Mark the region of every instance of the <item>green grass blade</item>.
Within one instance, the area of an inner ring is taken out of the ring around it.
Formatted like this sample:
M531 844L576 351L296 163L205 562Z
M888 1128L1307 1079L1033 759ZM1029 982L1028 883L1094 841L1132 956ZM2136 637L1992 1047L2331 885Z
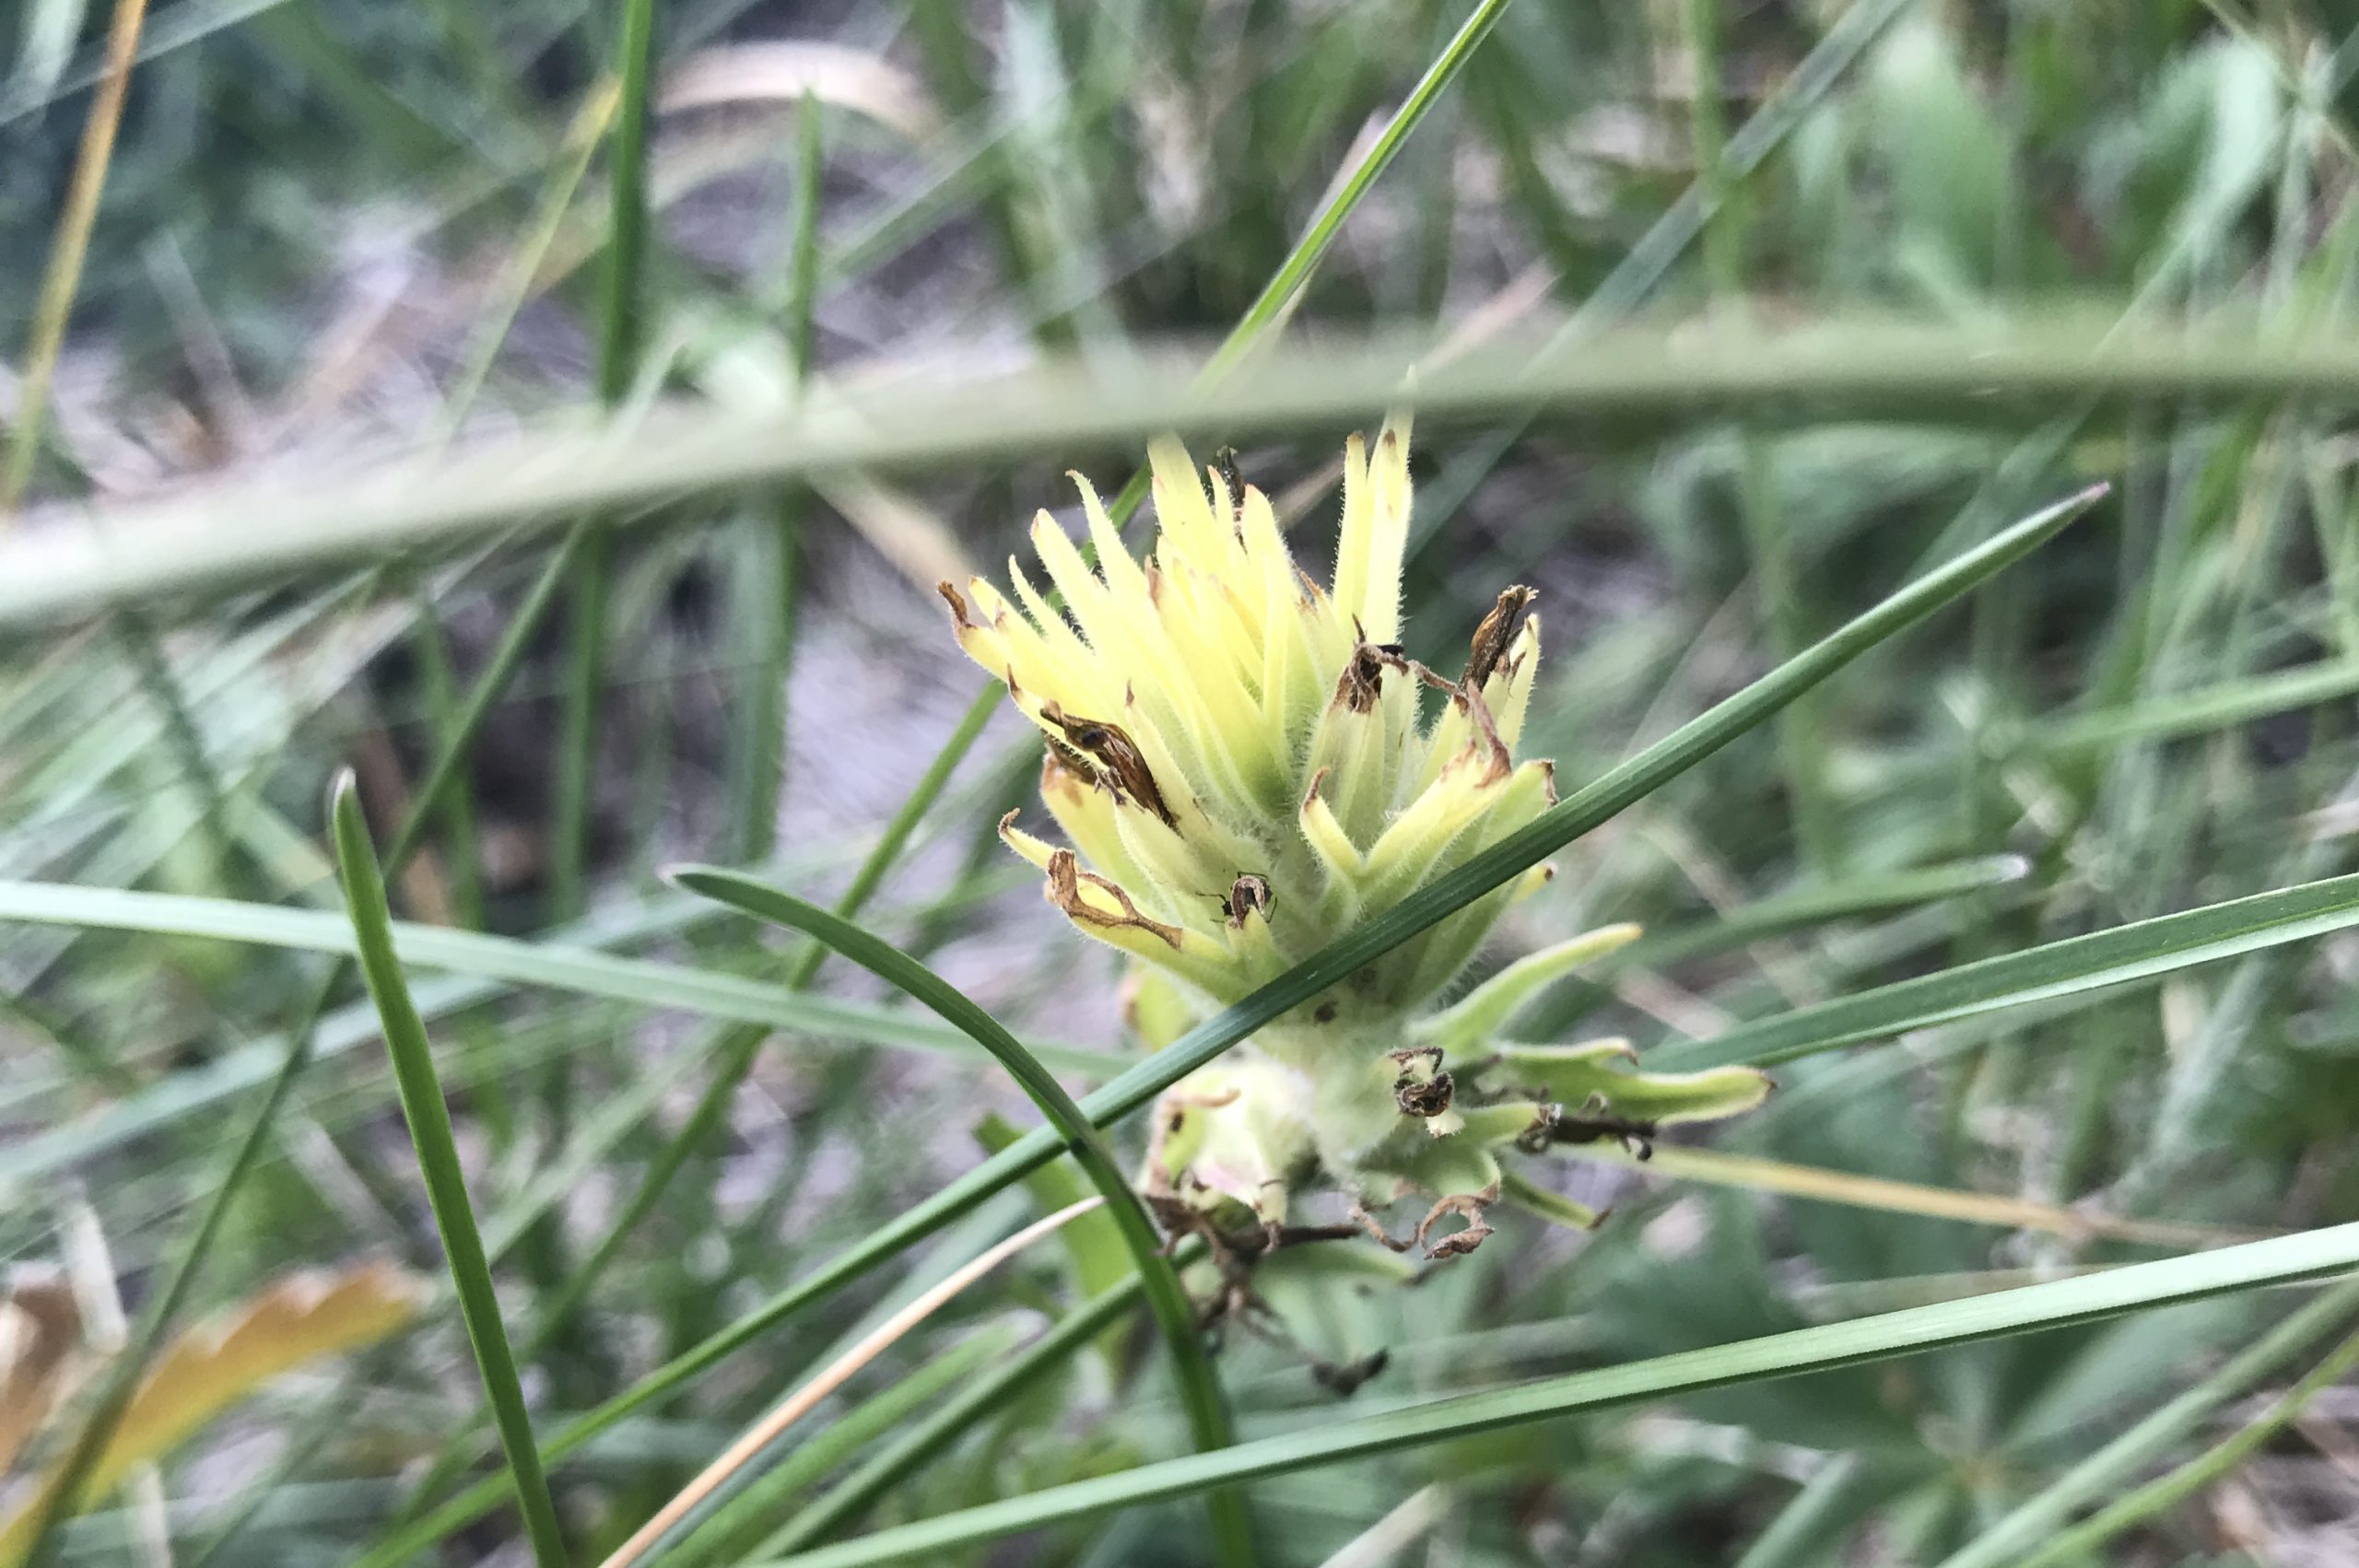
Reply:
M411 635L431 732L442 753L465 755L457 742L462 720L458 684L444 627L429 586L422 578L410 585ZM487 924L480 830L473 789L463 772L443 791L439 814L445 842L444 872L449 882L452 923L464 929L480 930Z
M1500 1389L1438 1399L1066 1485L887 1530L839 1545L777 1561L780 1568L848 1568L950 1550L1061 1522L1196 1492L1225 1481L1276 1475L1543 1422L1587 1410L1870 1362L2340 1272L2359 1265L2359 1223L1840 1323L1804 1328Z
M1292 306L1348 218L1473 55L1507 8L1508 0L1482 0L1421 77L1365 156L1332 196L1242 316L1203 372L1208 379L1217 378L1243 358Z
M1649 1054L1649 1063L1680 1071L1738 1062L1765 1066L1999 1010L2149 979L2186 967L2359 925L2359 875L2349 875L2224 902L1963 965L1739 1026L1708 1041L1667 1045Z
M972 1056L972 1045L962 1033L895 1010L794 994L794 988L741 976L695 969L581 948L394 920L390 927L395 950L405 965L542 988L856 1042ZM325 912L202 897L62 884L0 882L0 919L202 937L353 956L360 951L347 921ZM1103 1077L1118 1064L1118 1059L1059 1042L1033 1041L1027 1047L1062 1071ZM0 1161L0 1179L14 1174L11 1163Z
M1482 0L1421 78L1363 158L1344 180L1205 364L1186 384L1198 392L1222 380L1283 323L1348 218L1449 86L1459 76L1505 9L1507 0ZM1125 526L1150 492L1151 470L1142 463L1109 504L1109 513L1117 529Z
M2036 754L2052 755L2095 750L2135 741L2164 740L2208 732L2292 709L2315 706L2359 692L2359 661L2333 661L2150 699L2135 704L2025 725L2011 744Z
M2031 868L2023 856L1999 855L1884 872L1860 874L1772 895L1736 907L1719 918L1701 919L1647 935L1600 963L1594 973L1602 977L1625 968L1666 966L1767 938L1872 916L1892 913L2022 882Z
M802 931L867 969L960 1028L994 1057L1032 1100L1107 1203L1166 1344L1198 1451L1214 1450L1233 1442L1226 1404L1203 1346L1195 1316L1145 1205L1121 1172L1097 1125L1053 1076L990 1014L921 963L860 927L804 900L737 872L711 867L683 867L667 873L675 883L760 919ZM1211 1497L1215 1560L1232 1566L1253 1562L1251 1534L1240 1497L1217 1491Z
M555 920L577 919L587 905L587 860L594 782L595 749L602 702L614 554L613 527L603 522L590 522L569 544L577 559L569 586L565 673L550 812L550 855L549 904Z
M1863 0L1844 9L1768 102L1731 135L1719 154L1717 170L1698 177L1654 223L1590 294L1559 338L1559 346L1576 335L1634 310L1677 260L1703 232L1729 191L1737 189L1756 171L1884 31L1918 1L1914 0Z
M105 68L90 107L32 312L32 329L17 392L16 413L0 471L0 533L5 532L32 477L48 416L53 381L65 342L124 107L147 8L147 0L114 0L107 35Z
M944 376L879 391L844 387L791 407L739 410L669 405L593 423L575 413L518 436L337 476L343 503L331 520L294 497L285 477L157 503L94 509L84 527L0 550L0 634L58 622L111 604L221 590L413 547L455 544L492 532L547 529L586 513L659 516L659 503L842 470L896 471L987 455L1076 451L1160 433L1323 430L1367 412L1373 388L1392 387L1432 345L1424 338L1334 349L1297 346L1211 389L1197 388L1202 360L1144 347L1087 367L1067 363L968 381ZM2359 340L2320 331L2294 342L2208 327L2102 337L2073 319L2026 317L2017 323L1934 331L1840 322L1767 334L1704 323L1675 333L1637 324L1555 353L1484 347L1421 371L1414 395L1421 421L1554 413L1631 427L1713 410L1870 409L1884 419L1909 410L1968 405L1981 417L2101 395L2107 400L2254 397L2346 400L2359 394Z
M609 160L612 212L601 303L597 388L602 403L618 404L629 390L638 367L643 333L643 282L649 241L647 187L647 151L652 83L654 0L620 0L616 73L620 87Z
M1879 1493L1877 1479L1855 1453L1829 1457L1787 1504L1755 1539L1730 1568L1813 1568L1825 1561L1831 1541L1837 1541Z
M102 1105L83 1117L35 1133L0 1150L0 1207L27 1184L52 1177L76 1164L170 1126L270 1082L283 1062L285 1039L264 1037L234 1047L209 1063L168 1074L129 1096ZM824 1022L816 1012L804 1019L813 1034L971 1054L975 1047L965 1036L931 1020L895 1013L843 1014ZM588 941L617 945L678 931L699 919L697 911L715 908L703 900L667 898L627 918L607 918L577 930ZM381 1031L372 1007L364 1002L322 1017L305 1049L323 1059L376 1044ZM509 988L503 981L455 976L427 981L413 995L428 1017L455 1012L498 998ZM1089 1054L1035 1041L1034 1051L1061 1070L1087 1073ZM628 973L610 969L612 957L594 948L587 953L585 973ZM523 945L521 951L545 958L560 950ZM75 889L76 895L123 896L98 889Z
M457 434L464 423L510 337L515 322L541 280L545 263L560 233L580 186L606 133L620 100L618 84L604 77L591 86L565 135L560 154L546 181L532 221L509 262L501 286L484 319L471 334L461 369L452 380L436 424L437 434L446 439Z
M775 844L786 752L788 681L797 625L808 488L791 482L780 491L768 516L759 509L745 521L741 547L745 581L735 611L750 657L742 682L735 787L738 823L736 859L749 862L769 857ZM819 197L824 170L817 100L805 94L799 108L796 196L791 242L788 334L797 391L811 374L814 359Z
M476 739L509 687L586 542L586 530L578 526L566 536L508 618L497 645L457 713L426 778L412 794L407 814L386 849L382 861L389 874L397 875L431 829L445 794L462 776Z
M1558 1036L1609 993L1612 977L1625 971L1665 968L1765 939L1874 915L1891 913L2021 882L2031 868L2021 856L1999 855L1885 872L1865 873L1773 895L1738 906L1720 916L1652 930L1627 947L1604 956L1579 980L1560 985L1537 1003L1518 1030L1518 1036L1542 1041Z
M601 403L611 409L622 403L636 376L643 333L643 276L649 243L646 163L651 105L654 0L620 0L616 73L620 85L609 158L612 209L601 305L597 391ZM613 567L611 529L593 522L582 545L571 591L566 680L551 814L551 904L558 919L577 917L587 902L586 864ZM559 1097L564 1083L553 1075L546 1091Z
M381 877L359 805L357 787L348 770L338 780L331 806L339 871L358 942L361 971L381 1017L414 1144L466 1328L501 1436L513 1490L540 1568L564 1568L568 1559L473 1210L423 1022L410 998L396 954Z

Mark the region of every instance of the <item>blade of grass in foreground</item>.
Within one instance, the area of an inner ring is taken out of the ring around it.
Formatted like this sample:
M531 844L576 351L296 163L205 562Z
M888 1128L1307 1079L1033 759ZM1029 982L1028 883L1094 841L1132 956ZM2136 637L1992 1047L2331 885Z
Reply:
M1555 1419L1574 1412L1848 1365L2330 1274L2359 1265L2359 1223L1852 1321L1802 1329L1495 1390L1449 1398L1076 1482L887 1530L780 1561L777 1568L853 1568L983 1542L1025 1530L1192 1493L1224 1482L1282 1474Z
M1618 766L1520 830L1095 1091L1080 1106L1101 1127L1126 1116L1258 1028L1596 827L1696 765L1874 647L1960 597L2043 544L2106 494L2101 486L2034 515L1897 591L1824 639ZM552 1457L579 1446L640 1408L693 1378L745 1344L963 1214L1062 1151L1062 1138L1038 1129L900 1215L714 1336L555 1433L545 1446ZM468 1489L415 1526L377 1544L356 1568L389 1568L497 1505L503 1493L492 1483ZM767 885L752 878L737 878L754 890Z
M1708 1041L1668 1045L1649 1053L1649 1063L1681 1071L1740 1062L1761 1067L2000 1010L2152 978L2174 970L2359 925L2359 873L2308 883L2126 925L1940 971L1738 1026Z
M789 407L729 410L666 405L586 426L581 415L435 458L401 458L341 479L336 517L323 521L287 481L91 511L87 524L0 549L0 634L17 633L109 606L217 591L417 547L448 547L496 532L523 538L587 513L629 522L676 514L670 502L840 470L893 470L1132 442L1142 435L1328 430L1367 412L1373 388L1391 388L1431 344L1423 338L1333 351L1298 345L1207 392L1191 388L1203 361L1146 347L1092 366L1058 364L986 380L898 379L889 389L838 388ZM1632 326L1554 355L1514 345L1476 350L1418 375L1416 412L1431 421L1549 413L1629 427L1716 409L1910 409L1966 404L1983 419L2096 390L2112 400L2258 396L2348 401L2359 387L2359 337L2320 333L2293 343L2207 328L2097 344L2072 322L2034 321L1937 333L1851 322L1768 334Z
M337 779L331 809L340 873L358 941L362 975L380 1012L419 1164L469 1336L501 1436L514 1491L536 1560L545 1568L563 1568L568 1560L473 1211L424 1025L411 1000L393 948L389 910L376 857L361 813L356 784L348 769Z
M690 867L671 872L668 878L687 889L735 906L755 916L801 931L879 977L965 1032L1000 1061L1060 1136L1108 1207L1166 1344L1195 1445L1202 1452L1225 1446L1234 1441L1225 1400L1203 1344L1194 1313L1145 1205L1119 1169L1095 1122L1031 1054L989 1013L921 964L853 923L783 891L742 883L713 869ZM1233 1566L1253 1562L1251 1533L1240 1496L1217 1490L1209 1496L1215 1561Z
M904 1012L812 995L752 977L687 967L593 949L395 921L391 927L395 952L406 966L556 990L861 1043L973 1056L973 1045L963 1034ZM0 880L0 921L28 921L212 938L346 955L358 951L349 922L329 913L201 896ZM1106 1076L1121 1059L1060 1042L1033 1040L1027 1047L1062 1072ZM12 1158L0 1158L0 1180L39 1173Z

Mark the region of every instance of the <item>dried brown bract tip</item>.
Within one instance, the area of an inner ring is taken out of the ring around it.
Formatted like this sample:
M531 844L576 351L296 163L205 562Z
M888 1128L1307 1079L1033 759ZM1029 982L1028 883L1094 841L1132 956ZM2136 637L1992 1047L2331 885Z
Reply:
M950 607L956 626L962 630L975 627L967 602L951 582L945 579L937 583L937 591Z
M1495 671L1511 645L1525 613L1536 597L1536 591L1528 586L1516 585L1503 591L1473 636L1469 659L1461 684L1471 690L1479 690Z
M1126 731L1110 721L1069 716L1053 701L1042 705L1042 717L1060 727L1072 750L1096 762L1115 792L1153 812L1167 825L1177 826L1177 820L1169 809L1142 753Z
M1427 1247L1424 1255L1427 1260L1438 1261L1471 1253L1494 1233L1493 1227L1478 1218L1471 1220L1465 1228L1438 1240Z
M1499 1197L1499 1188L1496 1183L1480 1192L1446 1196L1435 1204L1416 1228L1412 1245L1426 1246L1425 1256L1428 1260L1440 1260L1470 1253L1494 1232L1484 1218L1485 1210ZM1429 1234L1437 1223L1453 1214L1466 1221L1463 1229L1426 1245Z
M1176 949L1181 945L1183 934L1180 928L1154 920L1141 912L1128 894L1120 885L1096 873L1081 871L1073 850L1060 848L1051 853L1046 895L1070 919L1108 929L1133 928L1150 932ZM1117 907L1111 912L1086 901L1081 890L1084 883L1106 895Z

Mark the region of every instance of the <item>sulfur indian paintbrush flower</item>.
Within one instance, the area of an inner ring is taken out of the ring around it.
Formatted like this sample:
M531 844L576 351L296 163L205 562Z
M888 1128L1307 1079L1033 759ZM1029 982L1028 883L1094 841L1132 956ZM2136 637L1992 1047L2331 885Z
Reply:
M1082 932L1130 954L1150 972L1133 1013L1153 1043L1175 1035L1206 1007L1232 1003L1537 816L1555 801L1551 763L1517 756L1540 660L1540 623L1529 587L1503 589L1454 675L1426 669L1401 652L1401 589L1412 501L1406 416L1395 416L1372 446L1350 439L1332 580L1316 582L1291 557L1268 498L1225 466L1200 472L1176 439L1149 447L1158 533L1147 559L1133 558L1089 483L1077 475L1094 564L1045 510L1031 528L1044 582L1010 559L1007 593L981 579L943 587L963 650L998 678L1045 739L1041 796L1067 844L1054 847L1005 819L1002 837L1046 873L1046 895ZM1550 980L1637 935L1630 926L1588 933L1514 964L1443 1011L1433 1011L1512 902L1550 874L1537 866L1312 998L1166 1094L1143 1182L1168 1212L1283 1227L1291 1196L1322 1176L1367 1211L1420 1194L1432 1205L1412 1238L1438 1257L1468 1249L1488 1233L1480 1212L1501 1193L1501 1154L1596 1138L1641 1139L1665 1121L1732 1114L1760 1100L1767 1082L1747 1070L1659 1076L1626 1071L1619 1041L1548 1048L1506 1044L1516 1012ZM1429 1242L1431 1227L1454 1213L1461 1227Z

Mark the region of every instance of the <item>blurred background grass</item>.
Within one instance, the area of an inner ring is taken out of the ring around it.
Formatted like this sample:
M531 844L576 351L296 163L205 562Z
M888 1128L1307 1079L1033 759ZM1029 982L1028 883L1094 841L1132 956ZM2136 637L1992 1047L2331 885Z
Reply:
M293 498L326 532L380 457L490 440L596 401L701 400L720 421L841 388L958 387L1053 360L1119 370L1143 344L1214 342L1245 316L1467 15L1461 4L659 4L640 252L617 4L180 0L148 15L9 566L147 498ZM1410 652L1442 658L1510 580L1538 586L1551 649L1530 744L1579 783L2001 521L2103 476L2118 497L2057 543L1574 848L1508 932L1516 952L1605 920L1642 919L1662 945L1550 1000L1553 1030L1682 1036L1945 965L2351 869L2359 817L2359 553L2345 421L2311 402L2065 395L1996 411L1768 399L1681 417L1463 418L1421 429ZM655 881L675 859L765 860L790 886L839 893L974 696L931 584L1002 557L1078 463L1110 495L1135 458L1101 441L698 495L648 509L657 525L510 542L496 529L338 575L298 564L240 593L163 597L83 625L11 624L0 674L0 868L7 877L336 909L319 801L346 762L389 836L491 670L493 704L393 895L405 918L531 938L552 931L720 974L776 975L778 954ZM1288 307L1285 344L1568 345L1625 319L1666 345L1892 316L1969 334L2052 308L2129 335L2224 319L2299 342L2348 330L2359 10L2334 3L1520 0L1436 99ZM2013 1012L1782 1071L1780 1097L1716 1141L1764 1158L2069 1210L1945 1220L1578 1163L1564 1189L1616 1214L1593 1238L1524 1228L1405 1291L1270 1279L1298 1346L1232 1328L1220 1360L1249 1433L1318 1424L1339 1398L1311 1370L1390 1352L1361 1402L1634 1358L2156 1253L2114 1217L2251 1232L2346 1220L2358 1198L2359 1034L2347 937L2240 958L2067 1010ZM524 1358L542 1420L588 1409L974 1163L984 1108L1030 1115L974 1057L876 1047L945 1043L862 978L819 980L862 1011L757 1044L683 1011L487 980L419 983L511 1316L585 1296ZM2254 1338L2285 1304L2242 1297L1265 1480L1252 1493L1270 1562L1934 1563ZM65 1265L81 1295L149 1299L256 1084L323 984L313 954L146 930L10 923L0 942L0 1242L21 1283ZM67 1561L347 1562L450 1485L420 1471L480 1411L449 1304L389 1350L279 1379L58 1540ZM1031 1037L1121 1052L1116 968L1060 928L990 829L1030 793L1035 748L1007 715L984 725L871 906L869 918ZM237 1301L288 1270L378 1254L438 1267L372 1015L340 1006L195 1288L195 1307ZM875 1281L830 1301L603 1435L556 1474L569 1539L593 1562L901 1288ZM2336 1387L2227 1476L2073 1562L2328 1563L2359 1556L2358 1403ZM901 1519L1169 1452L1181 1425L1152 1357L1123 1342L1003 1402L867 1515ZM0 351L19 369L111 18L98 0L24 0L0 45ZM1076 1298L1047 1261L952 1306L852 1393L994 1346ZM1192 1563L1196 1516L1176 1504L1030 1538L983 1562ZM1337 431L1218 430L1320 552ZM521 1526L499 1514L443 1543L444 1562L521 1561ZM921 1255L944 1271L1027 1211L1008 1202ZM2223 1398L2155 1450L2179 1458L2255 1411ZM682 1168L604 1256L633 1193L682 1155ZM695 1122L714 1062L750 1069Z

